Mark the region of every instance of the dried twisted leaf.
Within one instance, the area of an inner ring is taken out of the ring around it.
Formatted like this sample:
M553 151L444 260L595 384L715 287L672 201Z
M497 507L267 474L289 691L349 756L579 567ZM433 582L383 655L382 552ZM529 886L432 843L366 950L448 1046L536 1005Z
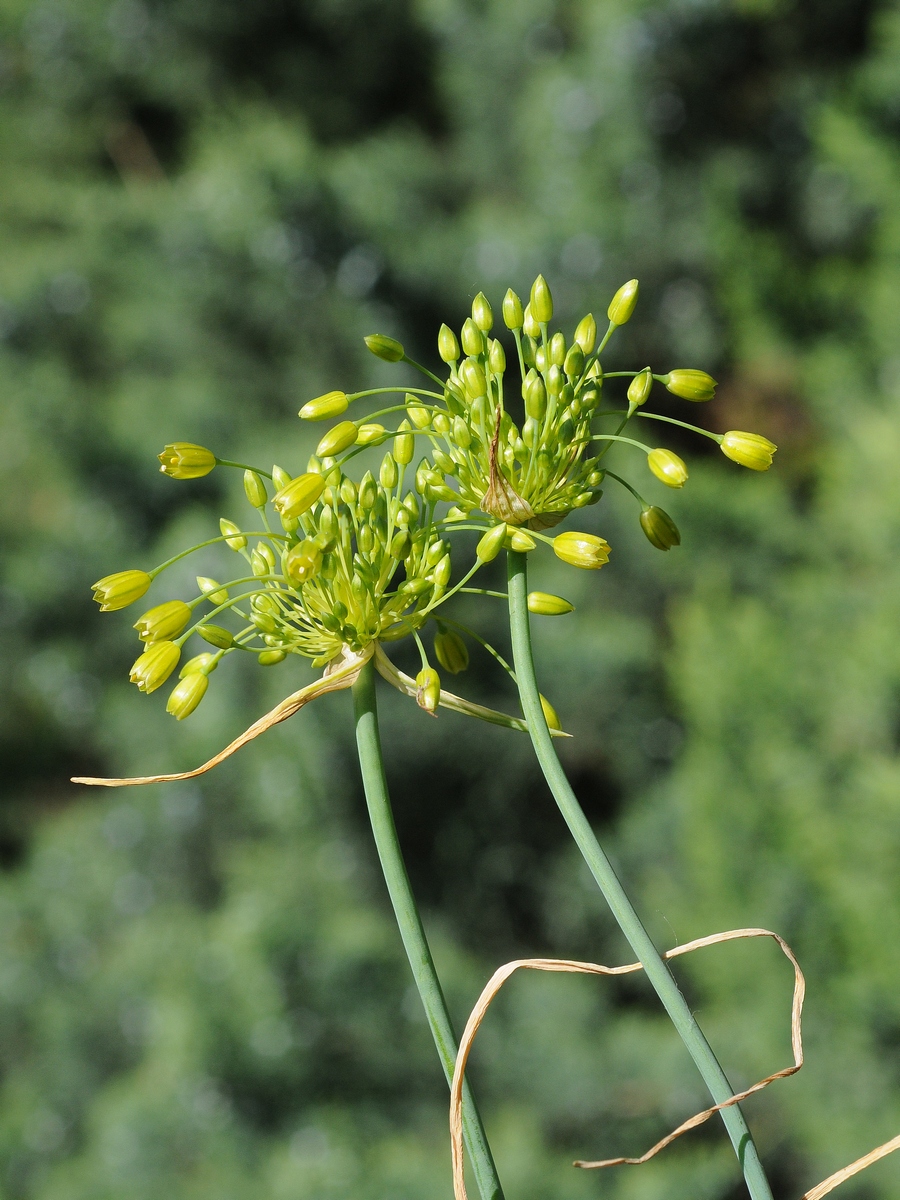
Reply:
M196 777L207 772L264 732L293 715L308 703L322 695L351 687L358 677L363 666L372 656L374 647L370 645L357 654L344 647L341 656L329 663L322 677L284 699L272 710L253 724L219 753L198 768L185 772L142 777L114 778L74 777L70 782L93 786L117 787L180 781Z

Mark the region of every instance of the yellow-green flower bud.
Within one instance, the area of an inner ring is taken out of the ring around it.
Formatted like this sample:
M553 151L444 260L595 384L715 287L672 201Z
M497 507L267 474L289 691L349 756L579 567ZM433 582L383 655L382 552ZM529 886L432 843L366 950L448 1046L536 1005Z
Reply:
M427 567L433 567L439 562L446 552L446 542L439 538L429 545L425 555L425 562Z
M571 565L585 569L598 569L607 563L610 551L609 545L603 538L590 534L571 531L556 536L553 540L554 553L561 559Z
M633 412L637 408L644 404L649 397L652 389L653 379L651 368L648 366L632 379L627 390L627 398L629 402L629 413Z
M218 668L220 655L204 652L193 657L186 662L179 673L179 679L183 679L192 673L199 672L208 675Z
M503 320L506 327L512 331L521 329L524 321L524 314L520 298L512 289L508 289L503 300L502 309Z
M368 349L376 356L387 362L397 362L404 358L404 348L400 342L386 335L374 334L365 337L364 341Z
M445 554L439 561L434 570L433 575L433 581L437 587L444 588L449 581L452 569L451 558L449 554Z
M381 424L375 423L367 423L359 426L357 440L357 445L370 445L379 443L385 438L386 430Z
M639 286L637 279L632 279L619 288L609 306L607 315L610 322L616 326L624 325L631 317L637 302Z
M280 490L289 484L293 477L284 469L276 464L272 468L272 478L276 491Z
M509 547L514 551L523 553L527 553L535 549L536 543L534 539L522 529L518 528L514 528L509 534Z
M493 325L493 315L492 308L489 302L482 292L479 292L473 301L472 308L472 318L475 324L482 333L486 333L490 331Z
M320 547L312 539L306 539L291 548L285 559L285 571L292 581L299 584L305 583L317 573L321 565L322 555Z
M667 486L674 488L681 488L687 480L688 472L685 464L681 458L673 452L664 448L658 448L651 451L648 455L648 465L655 476Z
M416 396L407 393L404 398L407 414L411 422L416 428L421 430L427 428L431 423L431 411L421 403Z
M577 342L572 345L567 354L564 361L564 371L569 380L577 380L583 372L585 359L584 352Z
M328 419L340 415L348 409L349 399L346 393L340 390L333 390L309 401L300 409L298 414L301 419L313 421Z
M547 395L543 379L533 368L527 375L523 389L526 412L527 416L536 420L541 420L546 413Z
M506 357L504 349L501 343L494 338L490 343L488 360L490 368L494 375L502 375L506 369Z
M481 364L469 357L463 363L461 367L461 377L466 393L470 400L475 400L486 395L487 387L485 374Z
M547 373L547 391L550 396L559 397L564 385L564 376L560 367L555 365L551 365Z
M219 523L220 531L226 540L226 545L231 549L236 552L246 547L247 543L247 539L241 532L239 526L223 517Z
M228 600L228 592L226 588L222 588L217 581L208 577L203 577L197 576L196 581L198 588L201 592L213 605L218 606L224 603Z
M441 627L434 638L434 651L439 664L446 670L452 674L457 674L465 670L469 664L469 654L464 641L457 632Z
M527 599L527 606L530 613L538 615L563 615L574 611L574 606L568 601L561 597L543 592L535 591L529 593Z
M549 353L550 363L558 367L562 367L566 356L566 343L564 334L558 330L549 341Z
M141 616L133 627L137 630L140 640L146 642L167 641L178 635L186 627L191 615L191 608L181 600L172 600L156 606Z
M414 435L410 432L411 426L408 420L404 420L400 423L398 435L394 437L393 450L394 458L399 465L406 466L411 462L414 452Z
M549 729L557 731L562 731L562 726L555 709L543 694L539 694L542 709L544 717Z
M263 509L268 499L266 488L258 472L248 469L244 471L243 481L245 493L249 503L256 509Z
M367 471L361 480L358 489L358 499L359 505L364 511L368 512L374 507L377 496L377 486L371 472Z
M205 624L198 627L197 632L202 638L210 644L220 649L229 649L234 643L234 637L230 631L214 624Z
M132 666L129 677L131 682L137 685L139 690L149 694L162 685L172 673L180 658L180 649L172 641L158 641L152 643L139 657Z
M671 547L680 545L681 541L680 533L674 521L664 510L656 506L648 506L641 511L640 520L641 526L648 540L657 548L663 551L668 551Z
M397 463L389 451L384 457L381 464L379 472L379 479L382 486L386 489L391 489L395 487L397 483L399 475Z
M197 707L203 698L207 690L209 681L207 675L201 671L189 673L177 684L170 694L167 702L166 711L180 721L190 715Z
M316 448L316 455L322 457L333 457L353 445L357 441L358 426L350 420L341 422L326 433L320 440Z
M772 464L773 456L777 449L776 445L762 435L738 431L729 431L722 436L721 446L722 452L728 457L739 464L754 470L761 471L767 470Z
M215 456L209 449L190 443L179 442L166 445L158 457L161 464L160 471L175 479L192 479L205 476L213 470L217 461Z
M574 342L580 346L585 356L589 355L594 349L597 331L596 322L592 314L588 314L579 322L574 335Z
M427 667L421 670L416 677L417 693L416 698L418 705L431 715L435 715L439 704L441 690L439 674L433 668Z
M460 355L460 347L455 333L446 324L442 324L438 336L438 347L439 355L443 362L449 365L457 361Z
M452 427L452 439L455 444L462 449L467 449L471 444L471 432L467 423L463 417L459 416L453 418Z
M265 666L278 664L283 661L287 656L285 650L275 649L260 652L257 657L259 664Z
M717 382L706 372L693 369L677 369L670 372L664 378L665 385L670 392L682 398L696 402L708 401L714 398Z
M507 535L507 526L501 523L488 530L479 541L476 548L476 557L483 562L489 562L496 558L503 546Z
M390 545L390 556L399 561L406 557L409 552L411 541L409 533L405 530L401 530L396 533L393 538Z
M103 577L92 585L94 593L93 598L99 605L102 612L115 611L128 606L143 596L149 588L153 578L148 573L138 570L125 570Z
M530 302L525 308L523 322L524 331L529 338L536 342L541 336L541 331L540 326L533 312Z
M314 472L308 472L295 478L274 496L273 505L282 517L291 518L297 517L310 508L318 500L325 488L325 481L322 476Z
M543 275L538 275L531 288L529 305L535 320L540 324L545 324L551 320L553 315L553 303L550 290Z

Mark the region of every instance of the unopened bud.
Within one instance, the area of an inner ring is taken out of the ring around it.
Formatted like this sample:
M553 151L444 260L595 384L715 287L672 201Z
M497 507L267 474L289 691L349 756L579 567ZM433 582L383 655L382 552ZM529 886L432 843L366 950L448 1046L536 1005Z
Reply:
M472 318L479 330L486 334L490 331L493 325L493 314L491 306L489 302L482 292L479 292L475 298L472 305Z
M535 591L529 593L527 599L527 606L530 613L537 615L563 615L574 611L574 606L568 601L561 597L543 592Z
M588 314L579 322L574 335L574 342L579 345L585 355L589 355L594 349L597 331L596 322L592 314Z
M457 361L460 355L460 347L455 333L446 324L442 324L438 336L438 347L439 355L443 362L449 365Z
M553 303L550 290L543 275L538 275L531 288L529 304L535 320L540 324L545 324L552 319L553 311Z
M502 309L503 320L506 327L512 331L521 329L523 325L524 315L520 298L512 289L508 289L503 300Z
M501 523L488 530L482 537L476 547L476 557L483 562L489 562L496 558L503 546L507 533L507 528L505 524Z
M367 445L378 444L384 440L386 435L385 427L377 423L366 423L359 426L358 430L357 441L357 445Z
M502 345L498 340L494 339L490 343L488 360L490 368L494 375L502 375L506 369L506 357L504 349Z
M598 569L607 563L610 551L609 545L603 538L586 533L570 531L556 536L553 540L554 553L561 559L571 565L584 569Z
M399 561L406 557L409 552L411 544L411 538L407 530L401 530L396 533L393 538L390 545L390 556Z
M179 442L167 445L158 457L161 464L160 471L175 479L192 479L202 477L210 473L216 465L216 457L209 449L190 443Z
M179 679L185 679L190 673L199 672L209 676L218 666L220 655L204 652L193 657L184 664L179 673Z
M222 588L217 581L208 577L203 577L197 576L196 581L198 588L201 592L213 605L218 606L225 603L228 599L228 592L226 588Z
M299 476L279 491L273 499L273 505L282 517L291 518L297 517L309 509L318 500L325 488L325 481L321 475L314 472L309 472Z
M357 441L358 427L354 422L348 420L340 423L327 432L320 440L316 449L316 455L322 457L333 457L353 445Z
M156 606L141 616L133 627L137 630L140 640L146 642L166 641L175 637L186 627L191 615L191 608L181 600L172 600Z
M549 353L550 363L558 367L562 367L566 356L566 343L564 334L558 330L549 341Z
M557 731L562 731L562 726L558 716L554 708L543 694L539 694L543 715L549 729Z
M748 468L759 471L767 470L772 464L773 456L777 449L776 445L762 435L738 431L730 431L723 435L720 445L723 453L732 460Z
M384 457L381 464L379 472L379 480L382 486L387 489L391 489L396 486L399 475L397 464L391 453L387 453Z
M471 431L467 422L462 416L457 416L453 418L452 427L452 440L460 449L467 449L471 444Z
M648 398L652 389L653 379L651 368L648 366L634 377L630 383L627 392L627 398L629 402L629 413L644 404Z
M463 362L460 373L467 396L473 401L486 394L487 386L484 371L480 363L470 358Z
M705 402L714 398L717 382L706 372L694 369L677 369L670 372L664 378L665 385L670 392L682 398L695 402Z
M529 338L536 342L541 336L541 329L535 317L530 303L525 306L523 325L524 331Z
M404 348L400 342L385 335L376 334L366 336L364 340L367 347L374 355L388 362L397 362L404 358Z
M139 657L132 666L129 677L139 690L149 694L162 685L171 674L180 659L180 650L172 641L158 641L151 644Z
M370 471L367 471L364 475L360 482L358 490L358 497L359 505L364 511L368 512L374 507L378 492L376 483Z
M283 661L287 657L285 650L275 649L259 652L257 659L258 663L263 666L274 665Z
M564 371L567 377L571 380L577 380L583 372L585 359L584 352L577 342L569 349L564 361Z
M469 654L464 641L458 633L441 626L434 638L434 647L435 655L440 665L451 674L457 674L465 670L469 664Z
M244 471L243 482L245 493L249 503L256 509L263 509L268 500L267 492L262 479L257 472L249 469Z
M451 557L449 554L445 554L439 561L436 566L433 573L433 578L435 586L442 588L446 587L450 579L452 570Z
M205 695L209 683L208 676L201 671L190 673L177 684L170 694L167 702L166 711L175 716L178 721L183 720L195 710Z
M115 611L128 606L143 596L149 588L153 578L148 573L138 570L125 570L103 577L92 585L94 593L93 598L99 605L102 612Z
M214 624L205 624L197 627L197 632L201 638L217 648L222 649L229 649L234 643L234 637L230 631Z
M280 490L289 484L293 477L284 469L276 464L272 468L272 479L276 490Z
M418 705L431 715L435 715L439 704L441 691L440 680L437 671L427 666L421 670L416 677L417 692L416 697Z
M536 543L534 539L522 529L518 528L514 528L509 534L509 547L514 551L522 553L527 553L535 549Z
M651 451L648 455L648 465L655 476L667 486L674 488L681 488L688 479L687 467L681 458L673 452L664 448L658 448Z
M637 279L632 279L619 288L609 306L607 315L610 322L616 326L624 325L631 317L637 302L639 286Z
M538 420L542 419L546 413L547 399L547 394L543 379L533 368L528 374L523 388L526 413L528 417Z
M431 423L431 411L420 402L414 395L407 393L404 398L407 414L413 425L418 429L426 429Z
M406 466L411 462L414 452L414 435L410 432L411 426L408 420L404 420L400 423L398 435L394 437L393 450L394 458L399 465Z
M308 402L300 409L298 414L301 419L313 421L328 419L340 415L347 410L349 403L348 395L339 389L324 394Z
M664 510L656 506L648 506L642 510L640 517L640 524L648 540L657 548L663 551L668 551L671 547L680 545L681 541L680 533L674 521Z
M225 537L227 546L234 551L238 551L246 547L247 543L247 539L241 532L239 526L223 517L219 522L220 532Z

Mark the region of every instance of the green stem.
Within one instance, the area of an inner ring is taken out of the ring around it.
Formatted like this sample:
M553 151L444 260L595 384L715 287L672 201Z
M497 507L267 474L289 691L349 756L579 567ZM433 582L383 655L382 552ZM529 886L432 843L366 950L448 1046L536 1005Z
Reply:
M727 1100L735 1093L673 977L640 920L582 810L558 760L540 702L533 661L527 601L527 555L511 551L508 555L509 611L514 660L522 706L536 754L549 787L581 853L615 917L697 1067L716 1105ZM772 1194L746 1121L737 1104L720 1111L740 1164L752 1200L772 1200Z
M368 809L376 847L406 953L448 1084L452 1081L457 1049L455 1035L404 863L391 808L384 771L378 726L374 670L371 660L363 668L353 688L358 753ZM504 1200L490 1148L467 1080L464 1084L463 1125L466 1145L482 1200Z

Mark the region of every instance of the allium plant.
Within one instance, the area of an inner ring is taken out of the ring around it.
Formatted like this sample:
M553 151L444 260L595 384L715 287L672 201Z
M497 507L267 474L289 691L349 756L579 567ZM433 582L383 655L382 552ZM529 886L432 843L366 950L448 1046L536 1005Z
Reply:
M675 452L623 432L634 423L670 423L717 441L726 457L752 470L767 470L776 447L762 435L734 430L722 436L648 409L656 383L689 403L712 400L717 383L702 369L603 371L602 354L615 330L631 319L639 287L632 279L612 297L602 338L590 313L579 322L571 337L551 327L554 306L547 282L539 275L525 306L511 289L500 306L508 344L494 337L494 311L480 292L459 334L443 324L437 337L441 374L413 362L396 339L376 334L365 339L371 353L388 362L409 364L425 377L425 385L331 392L305 403L298 416L307 421L339 420L324 432L305 471L295 476L278 465L269 471L219 458L205 447L174 442L160 453L161 471L175 479L195 479L223 466L243 470L245 494L256 516L243 526L223 517L219 534L149 571L122 570L97 582L94 595L105 612L135 603L168 566L196 550L219 542L242 560L230 579L198 578L195 596L158 602L134 623L143 646L130 678L145 693L156 691L175 673L187 641L196 635L208 648L184 661L166 707L180 721L198 707L220 662L235 653L252 654L268 668L297 655L310 659L322 676L283 701L207 764L182 774L78 782L112 786L183 779L209 769L240 746L325 692L353 688L360 764L374 836L401 934L448 1082L452 1077L457 1045L398 844L382 766L374 681L375 670L432 716L443 706L529 734L551 791L599 887L705 1081L716 1106L730 1100L734 1092L660 954L644 928L578 803L555 753L552 735L564 736L553 708L537 689L528 614L564 616L573 606L561 597L527 590L528 555L544 546L573 567L595 571L607 563L611 548L602 537L575 529L547 532L600 499L608 479L628 489L639 507L639 522L651 545L665 552L680 543L679 530L667 512L646 500L631 472L638 449L648 472L670 489L684 487L688 467ZM450 617L445 606L460 592L490 593L469 585L480 568L507 551L508 600L513 666L479 635ZM487 647L518 687L523 716L501 714L446 691L421 636L434 621L433 657L443 672L456 675L469 664L465 634ZM463 1132L482 1200L503 1196L476 1104L466 1084L463 1097ZM733 1102L720 1110L753 1200L771 1200L771 1192L741 1110ZM416 641L422 666L414 680L398 669L389 657L392 643L408 637ZM386 446L377 471L352 478L354 461L364 450ZM450 544L461 529L480 533L474 555L462 561ZM351 405L389 394L393 402L357 421L346 417Z

